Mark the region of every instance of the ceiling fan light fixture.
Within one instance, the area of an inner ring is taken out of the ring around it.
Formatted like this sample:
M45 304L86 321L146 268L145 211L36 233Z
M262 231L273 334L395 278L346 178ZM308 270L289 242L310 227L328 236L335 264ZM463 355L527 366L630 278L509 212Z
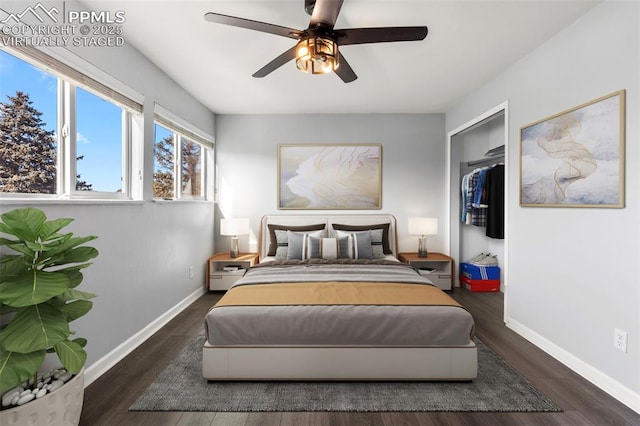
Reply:
M296 44L285 51L257 71L252 76L256 78L264 77L295 58L297 68L303 72L313 74L324 74L334 72L345 84L355 81L358 77L346 59L338 50L338 46L396 42L424 40L428 33L428 28L424 26L385 27L334 29L334 27L344 0L305 0L305 11L311 15L308 27L303 30L212 12L205 13L204 17L207 21L276 35L296 40Z
M325 74L335 71L339 65L338 56L339 58L338 45L333 39L322 37L308 37L300 41L296 47L296 65L299 70L306 73L317 74Z

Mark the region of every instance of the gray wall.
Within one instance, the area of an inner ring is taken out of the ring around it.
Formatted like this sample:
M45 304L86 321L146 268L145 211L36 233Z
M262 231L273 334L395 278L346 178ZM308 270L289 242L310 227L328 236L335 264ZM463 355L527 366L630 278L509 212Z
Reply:
M606 2L597 6L566 29L512 66L495 79L470 95L447 113L447 129L454 129L505 100L509 100L509 177L508 189L509 211L509 279L506 299L508 324L558 358L639 410L640 376L640 289L637 264L640 259L640 224L639 171L640 147L638 141L640 74L640 4L633 2ZM519 129L524 125L620 89L627 89L626 116L626 207L622 209L523 208L519 206ZM614 327L629 332L629 346L626 354L613 347Z
M170 202L158 203L150 201L116 202L63 201L53 202L10 202L3 199L0 214L14 208L28 206L42 208L50 218L71 217L77 219L68 228L78 235L98 235L98 239L94 242L100 253L93 266L86 270L82 289L98 294L92 311L72 324L78 335L88 338L88 380L96 379L89 372L98 360L108 364L104 357L187 297L204 288L206 259L213 253L213 224L214 204L201 202ZM153 147L153 104L157 102L207 134L214 134L214 115L189 95L165 74L130 46L119 48L100 48L76 50L76 54L89 61L99 69L144 95L144 148L145 152L144 199L152 199ZM189 279L189 266L194 266L194 277Z
M407 235L407 217L412 216L438 217L440 222L439 235L428 238L428 248L435 251L444 249L446 239L442 225L448 211L445 207L445 150L444 114L366 114L326 115L220 115L216 116L219 205L221 216L250 217L253 236L240 238L240 250L255 250L260 218L266 214L290 213L299 214L305 211L277 210L277 144L308 143L382 143L382 209L369 212L374 213L381 212L395 214L398 221L400 250L417 250L417 236ZM215 246L227 251L228 239L220 236Z

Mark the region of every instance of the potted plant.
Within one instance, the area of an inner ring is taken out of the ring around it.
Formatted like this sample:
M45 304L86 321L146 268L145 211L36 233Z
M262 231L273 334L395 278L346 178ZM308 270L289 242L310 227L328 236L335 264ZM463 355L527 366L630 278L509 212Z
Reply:
M81 409L84 389L83 369L87 355L84 349L87 340L75 336L68 323L86 314L92 307L91 299L96 295L76 289L84 279L81 270L92 264L87 262L98 255L97 249L83 245L97 237L74 237L72 232L65 233L60 231L74 220L67 217L48 221L44 211L34 208L14 209L0 216L0 232L10 238L0 238L0 394L2 394L2 421L20 424L20 414L12 411L22 409L33 410L46 405L43 400L66 388L81 388L80 401L71 401L75 406L77 419L64 418L63 424L78 423ZM64 375L62 382L74 375L61 389L55 390L62 384L50 385L60 377L37 376L47 353L56 353L66 373L58 372L55 376ZM20 393L21 404L14 409L16 387L24 388ZM35 397L25 396L28 389ZM50 416L50 412L37 415Z

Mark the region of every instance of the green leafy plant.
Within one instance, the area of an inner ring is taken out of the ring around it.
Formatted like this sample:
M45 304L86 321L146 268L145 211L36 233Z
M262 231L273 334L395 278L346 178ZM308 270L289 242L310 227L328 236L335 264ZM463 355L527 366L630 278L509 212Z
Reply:
M11 238L0 238L0 334L0 394L36 376L45 359L45 354L55 352L63 365L70 373L77 374L84 366L87 355L84 349L87 339L71 337L76 333L69 328L69 323L89 312L92 307L93 294L76 290L83 280L82 270L92 264L87 262L99 254L95 248L82 245L98 237L74 237L72 233L61 233L61 230L74 220L67 217L48 221L44 212L35 208L24 208L10 211L0 216L0 232Z

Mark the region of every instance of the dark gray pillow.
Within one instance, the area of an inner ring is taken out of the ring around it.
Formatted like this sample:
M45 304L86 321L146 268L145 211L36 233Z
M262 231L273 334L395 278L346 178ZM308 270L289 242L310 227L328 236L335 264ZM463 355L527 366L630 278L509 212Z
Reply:
M348 237L349 241L349 246L350 258L359 259L369 259L373 258L373 251L371 243L371 230L366 231L350 232L342 231L336 231L338 238Z
M338 258L351 258L350 241L351 240L347 237L343 237L341 238L337 238L338 252Z
M307 255L307 258L311 259L322 258L322 248L323 238L310 237L309 240Z
M354 233L359 234L363 232L366 233L370 233L372 258L378 259L383 258L386 256L383 251L382 237L383 233L383 229L372 229L372 230L352 232L342 231L336 231L337 235L340 236L350 235ZM368 253L368 251L365 252Z
M337 231L337 230L350 231L360 231L378 229L382 229L382 245L384 254L393 254L390 244L389 237L389 233L390 223L383 223L385 224L363 225L354 225L336 224L332 224L332 228Z
M324 230L326 226L325 224L318 224L298 226L283 225L273 224L268 224L269 235L270 241L268 249L267 256L275 256L278 245L275 232L276 230L307 231Z

